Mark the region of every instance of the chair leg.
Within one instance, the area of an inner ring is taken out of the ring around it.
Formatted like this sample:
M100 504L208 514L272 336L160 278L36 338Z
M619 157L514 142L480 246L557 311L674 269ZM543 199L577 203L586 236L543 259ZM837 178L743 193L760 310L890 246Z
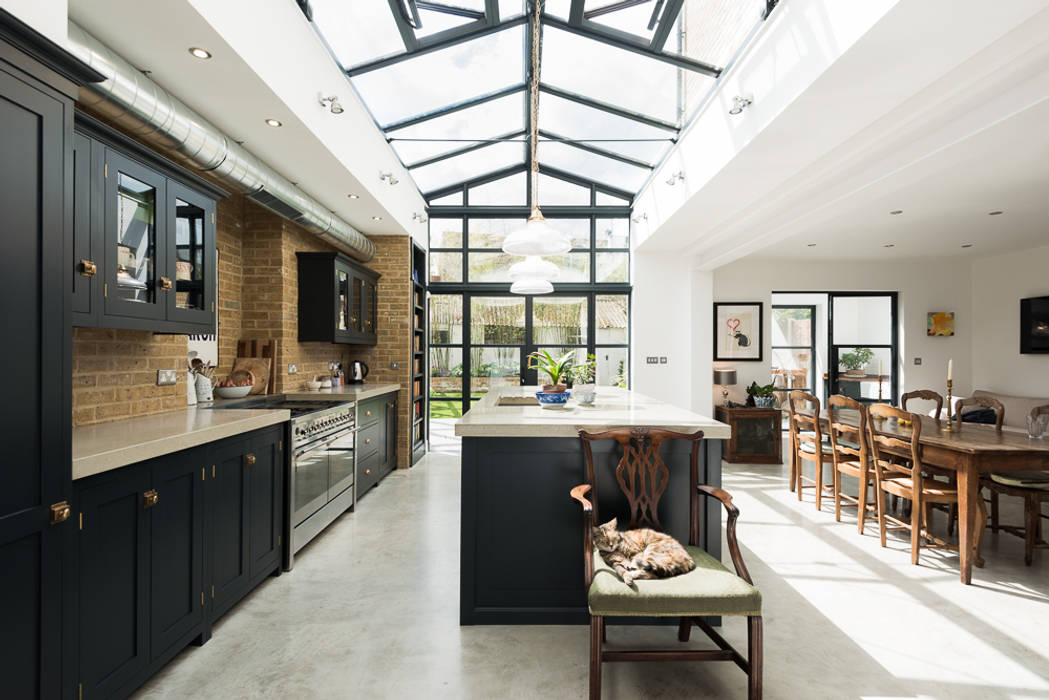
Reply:
M918 499L912 500L911 521L911 554L912 564L917 565L919 561L920 542L922 534L922 528L921 526L925 509L924 504Z
M864 471L861 479L862 483L859 488L858 499L858 531L861 536L864 532L866 515L867 501L869 486L869 478Z
M795 473L796 489L797 500L802 502L803 485L802 480L802 476L804 460L798 455Z
M680 618L679 627L678 638L680 642L688 642L690 638L691 624L692 624L690 618L686 617Z
M816 506L817 510L822 510L823 480L823 471L824 463L819 459L814 461L816 469ZM819 444L816 449L820 449Z
M1037 504L1033 496L1027 495L1024 499L1025 539L1025 565L1031 566L1033 562L1033 554L1036 537L1038 530L1038 512L1036 509Z
M748 621L748 661L750 668L748 675L748 700L761 700L763 689L762 677L763 655L763 641L762 620L761 616L749 616Z
M877 507L879 524L880 543L883 548L886 547L886 517L885 512L886 502L886 496L884 491L879 487L877 487L876 494Z
M982 539L988 523L988 513L986 503L982 496L977 500L978 512L978 516L977 527L975 528L973 548L973 561L975 566L982 568L985 563L982 557Z
M601 620L601 639L602 643L607 643L607 622L606 618L602 617Z
M793 440L789 440L790 446L789 475L789 488L792 493L796 490L796 481L797 459L795 450Z
M996 490L992 489L990 490L991 502L991 514L990 518L991 526L991 531L995 533L999 532L999 494Z
M601 657L602 647L601 638L602 618L597 616L592 616L590 623L590 653L589 686L589 696L590 700L600 700L601 696Z

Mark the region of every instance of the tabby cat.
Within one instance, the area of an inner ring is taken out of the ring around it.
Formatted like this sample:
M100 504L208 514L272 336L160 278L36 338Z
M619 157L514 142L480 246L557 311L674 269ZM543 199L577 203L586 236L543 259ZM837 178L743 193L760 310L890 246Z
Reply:
M592 529L594 546L599 550L605 562L615 570L627 585L638 579L666 578L689 572L695 568L695 562L682 545L670 535L646 528L620 532L616 529L618 521L614 518L608 522Z

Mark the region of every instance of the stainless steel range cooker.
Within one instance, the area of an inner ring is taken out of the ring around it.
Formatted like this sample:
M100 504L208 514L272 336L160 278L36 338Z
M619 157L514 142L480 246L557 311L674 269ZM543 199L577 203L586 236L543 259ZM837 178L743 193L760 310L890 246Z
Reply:
M355 403L348 402L316 400L302 401L289 400L280 395L214 406L217 408L278 408L291 410L291 420L288 427L288 438L290 459L286 470L286 498L284 532L284 569L291 570L296 553L340 515L355 505L354 479L356 463L356 434Z

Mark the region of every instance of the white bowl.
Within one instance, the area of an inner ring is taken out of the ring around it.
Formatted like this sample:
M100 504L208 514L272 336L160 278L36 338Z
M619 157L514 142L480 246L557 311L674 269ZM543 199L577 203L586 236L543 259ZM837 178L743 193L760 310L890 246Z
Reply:
M319 391L322 385L322 382L314 380L309 380L306 382L306 386L309 391Z
M242 398L248 395L253 387L250 385L245 386L225 387L215 387L214 391L219 397L229 399Z

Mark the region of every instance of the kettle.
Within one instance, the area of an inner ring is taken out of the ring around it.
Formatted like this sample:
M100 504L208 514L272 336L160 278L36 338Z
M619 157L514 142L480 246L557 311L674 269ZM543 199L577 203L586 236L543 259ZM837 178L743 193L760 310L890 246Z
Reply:
M364 362L358 361L353 361L350 365L347 382L351 384L359 384L363 383L369 371L368 367Z

